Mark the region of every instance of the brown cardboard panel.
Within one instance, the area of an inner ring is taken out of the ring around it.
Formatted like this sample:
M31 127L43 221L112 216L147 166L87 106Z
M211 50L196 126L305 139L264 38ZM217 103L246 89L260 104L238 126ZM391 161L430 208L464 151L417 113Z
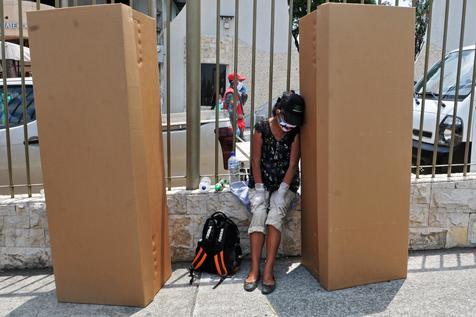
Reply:
M302 262L317 279L319 274L318 249L317 206L317 186L316 182L317 172L317 167L316 163L317 159L317 142L310 142L310 140L316 140L317 134L316 125L312 123L313 118L317 117L315 86L316 88L316 43L315 38L316 17L312 14L300 19L300 90L302 95L306 102L306 112L305 123L301 130L301 142L302 170L307 172L301 174L302 189L313 189L302 192L302 205L303 209L302 216Z
M303 175L310 174L315 179L303 184L303 204L304 214L317 211L317 224L303 224L303 239L310 245L310 237L318 230L318 262L303 262L314 273L318 268L320 283L329 290L406 277L411 153L411 120L414 31L414 9L367 5L333 4L329 3L321 6L313 13L304 19L301 30L305 36L301 38L301 70L315 58L315 75L310 68L301 75L301 81L310 83L300 87L310 109L315 107L317 111L307 111L306 125L303 129ZM314 151L309 144L318 144ZM303 253L313 248L303 248ZM303 254L304 259L313 257ZM315 41L315 53L312 46Z
M171 273L167 231L167 214L163 181L162 136L160 132L160 114L154 20L136 12L125 5L112 5L79 7L28 13L30 41L41 153L57 296L60 301L122 305L144 306L149 302Z

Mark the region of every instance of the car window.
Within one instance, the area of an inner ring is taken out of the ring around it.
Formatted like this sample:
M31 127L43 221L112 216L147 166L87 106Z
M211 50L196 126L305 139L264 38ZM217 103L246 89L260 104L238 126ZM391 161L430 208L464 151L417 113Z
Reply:
M456 84L458 64L458 58L459 52L452 52L445 57L445 67L443 83L442 96L443 100L454 100L456 89ZM459 92L459 99L463 100L470 94L471 90L474 57L475 51L473 50L466 50L462 52ZM429 71L426 90L428 92L427 99L432 97L436 98L440 92L439 90L441 69L441 62L439 62ZM421 94L423 90L423 79L416 85L416 92Z
M22 101L22 92L21 85L16 85L12 86L8 86L7 92L8 114L8 118L9 126L12 127L22 125L24 121ZM34 102L33 86L27 86L25 91L26 95L27 117L28 122L36 120L36 114ZM4 129L6 122L5 110L4 101L4 92L2 87L0 87L0 129Z

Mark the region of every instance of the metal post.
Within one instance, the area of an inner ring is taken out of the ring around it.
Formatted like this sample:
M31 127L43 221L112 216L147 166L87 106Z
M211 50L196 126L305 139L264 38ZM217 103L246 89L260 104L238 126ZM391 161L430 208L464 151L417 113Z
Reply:
M24 47L23 24L23 19L22 0L18 0L18 13L19 15L18 20L19 24L18 28L19 32L20 52L20 59L21 81L22 108L23 110L23 121L24 143L26 175L27 183L27 188L28 196L31 197L32 193L31 181L30 162L29 152L28 133L28 117L26 99L25 73Z
M475 94L476 76L476 52L474 53L473 72L472 83L470 97L470 107L468 117L468 121L466 133L466 140L464 154L464 160L463 173L465 177L467 175L468 159L469 150L469 146L471 139L471 134L473 122L474 99L475 97L474 92Z
M461 27L460 34L460 39L458 57L457 72L455 92L453 114L453 119L451 133L451 139L449 152L448 165L448 172L447 174L450 178L452 169L453 155L454 147L457 112L459 97L459 90L461 78L461 73L462 55L464 43L465 20L466 14L467 0L463 0L462 13ZM472 127L468 127L469 130Z
M1 42L2 60L3 94L3 99L6 137L7 157L8 170L9 182L10 194L11 198L15 198L14 197L13 172L12 167L11 144L10 133L9 121L8 98L7 73L6 75L7 64L6 59L5 36L5 29L4 27L5 23L4 4L3 0L0 4L0 18Z
M187 80L186 89L186 105L187 110L186 117L187 125L186 142L187 146L186 155L186 173L187 177L186 184L187 189L197 189L199 184L200 146L200 114L201 102L200 98L201 68L200 60L201 52L201 0L187 1L186 8L186 76Z
M274 59L274 39L275 17L275 0L271 0L271 15L270 36L270 55L269 76L269 88L268 109L268 115L270 118L272 110L273 86L273 81Z
M293 13L293 4L294 0L289 0L289 18L288 33L287 62L287 76L286 87L286 91L289 91L290 89L291 66L291 54L292 34Z
M157 9L155 4L157 3L151 0L148 0L148 15L154 18L156 18L156 15Z
M36 0L36 10L40 10L41 4L40 5L40 0Z
M432 178L434 178L436 173L437 153L439 139L439 125L441 113L442 98L443 88L444 75L445 71L445 60L447 44L448 27L449 9L449 0L446 0L445 9L444 27L443 38L443 42L441 54L441 61L440 72L439 87L437 109L437 113L435 131L435 135L433 152L432 163Z
M395 3L396 6L399 6L399 0L396 0Z
M238 55L239 33L239 0L235 0L235 20L234 27L235 31L234 36L234 73L235 75L233 81L233 86L234 90L233 95L233 114L232 116L233 120L232 124L233 132L233 150L236 154L236 140L237 120L237 116L238 94L237 88L238 80L237 76L238 68Z
M417 153L416 172L416 178L419 178L420 174L421 155L421 151L423 132L423 127L425 111L426 94L427 88L427 83L428 67L429 61L431 33L432 21L432 14L433 0L430 0L429 9L429 18L427 28L426 48L425 52L424 75L424 81L422 94L421 111L420 115L419 132L419 140Z
M257 26L256 28L257 22L257 0L253 0L253 18L252 51L252 57L251 92L251 116L250 121L251 129L251 133L253 133L255 122L255 84L256 78L255 74L256 64L256 32ZM251 166L251 161L253 157L253 137L251 137L250 146L250 164Z
M216 184L219 181L218 176L218 171L219 159L218 155L219 145L219 138L218 140L219 132L219 126L220 88L220 45L221 35L220 37L221 23L220 15L221 7L221 0L217 0L216 9L216 48L215 46L216 54L216 62L215 85L215 146L215 180Z
M309 14L311 11L311 0L307 0L307 13Z
M171 86L170 59L170 44L171 46L170 30L171 14L172 0L167 0L166 9L166 44L166 104L167 126L167 180L168 190L171 190L172 185L171 182L171 126L171 120L170 116L171 112Z

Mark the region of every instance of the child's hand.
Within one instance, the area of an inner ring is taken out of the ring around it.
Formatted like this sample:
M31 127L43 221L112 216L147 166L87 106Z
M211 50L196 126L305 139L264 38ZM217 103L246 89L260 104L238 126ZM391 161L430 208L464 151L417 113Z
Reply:
M265 199L266 191L265 191L263 183L256 183L255 186L255 195L252 200L252 205L255 206L259 206L259 205L264 203L265 201Z
M283 182L282 182L275 196L274 203L275 203L277 207L285 207L286 203L285 202L285 197L289 189L289 185Z

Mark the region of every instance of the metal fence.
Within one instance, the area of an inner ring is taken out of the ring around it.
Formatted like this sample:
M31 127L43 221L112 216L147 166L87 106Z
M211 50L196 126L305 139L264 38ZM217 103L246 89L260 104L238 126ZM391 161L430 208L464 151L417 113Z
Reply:
M471 163L471 149L472 131L475 125L473 121L476 53L474 46L465 47L465 30L471 27L466 21L472 21L473 12L468 10L467 0L461 0L459 38L459 46L448 54L449 18L454 12L452 5L457 1L441 0L444 5L444 21L440 57L432 64L432 25L440 21L434 15L434 6L439 0L412 0L412 6L418 6L426 30L422 52L418 56L417 60L424 60L422 78L415 82L412 172L415 178L420 178L422 174L445 174L449 177L455 172L467 174L475 163ZM201 1L187 1L186 24L186 104L186 120L182 125L186 132L186 163L181 175L173 175L173 168L177 161L172 153L175 129L172 125L171 88L171 75L174 67L171 63L171 44L175 39L171 38L171 26L174 1L131 0L128 4L154 17L160 17L162 30L158 36L165 49L165 60L160 70L165 81L163 90L166 120L163 124L166 159L166 183L169 190L175 185L184 182L189 189L197 188L201 176L210 176L216 182L226 174L220 166L220 154L223 150L219 137L222 94L220 90L221 42L221 7L225 0L216 0L216 12L214 98L214 119L207 121L214 128L213 147L213 170L200 171L201 111L200 86L201 58ZM37 129L31 125L34 120L34 103L32 99L32 81L27 77L25 54L27 44L23 33L23 6L26 2L18 1L18 41L20 58L17 63L20 80L7 79L8 62L6 51L6 25L4 7L5 3L1 0L0 15L3 91L1 101L3 115L0 120L1 151L0 180L0 194L8 193L12 198L17 193L25 192L30 195L41 188L41 178L32 177L32 169L39 168L39 157L31 158L31 152L38 153L38 138L29 134ZM303 1L289 0L287 4L288 16L287 29L286 81L282 91L291 89L291 66L293 43L297 41L292 32L297 26L296 10L310 11L323 2L349 2L370 5L399 5L401 1L334 1L308 1L304 7ZM277 0L269 0L269 12L258 12L270 16L269 32L268 101L259 109L266 115L270 116L274 100L273 89L274 80L276 7ZM250 0L252 4L252 25L250 103L249 127L253 127L258 110L255 105L256 95L257 31L258 0ZM234 0L234 15L233 62L228 68L236 73L240 72L239 57L239 44L240 0ZM22 127L22 159L12 151L12 130ZM231 147L234 152L242 140L235 132L237 128L237 111L235 106L231 117L232 135ZM87 3L80 0L66 1L54 0L55 8L100 3L93 0ZM20 173L25 173L24 181L18 182L14 177ZM240 95L235 87L233 98L236 106ZM245 157L252 157L252 138L247 152ZM36 1L36 9L41 10L40 1ZM232 87L238 86L236 75ZM19 159L23 162L21 168L16 164ZM12 116L18 121L11 121Z

